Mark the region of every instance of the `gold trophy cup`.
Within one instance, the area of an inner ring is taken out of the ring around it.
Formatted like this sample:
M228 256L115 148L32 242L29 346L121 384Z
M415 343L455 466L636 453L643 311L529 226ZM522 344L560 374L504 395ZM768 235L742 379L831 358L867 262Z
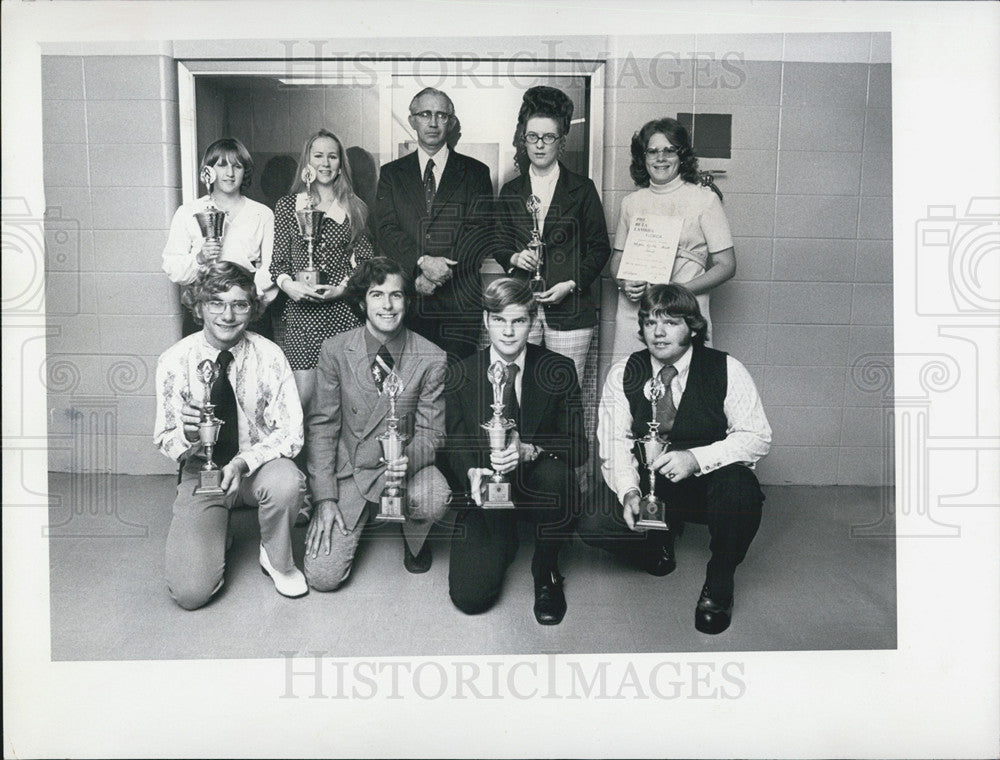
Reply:
M487 375L493 389L493 417L480 426L488 433L491 451L500 453L508 444L510 431L515 427L514 421L503 416L503 394L506 383L511 381L505 364L501 361L495 361L488 370ZM481 505L486 509L513 509L514 505L510 497L510 483L506 481L503 475L495 471L486 485L486 497Z
M533 227L531 238L527 244L528 248L537 254L537 261L534 275L529 281L529 287L532 293L539 293L547 290L545 280L541 274L544 262L544 242L541 240L538 215L541 209L541 199L535 195L531 195L526 202L526 207L533 219Z
M384 461L390 462L403 456L403 448L409 437L398 430L399 419L396 410L397 397L404 390L397 374L391 369L383 382L383 390L388 397L390 408L385 431L378 438L382 446ZM387 474L384 487L380 496L379 511L375 516L376 520L388 522L405 522L406 495L405 476L391 476Z
M656 471L652 468L652 463L670 445L667 437L658 431L660 423L656 418L657 402L670 390L655 376L644 385L644 394L651 404L652 410L652 418L648 425L649 429L646 435L638 439L643 447L649 478L649 492L641 498L639 517L635 524L637 528L659 530L669 530L665 518L665 504L655 494Z
M211 388L219 374L219 366L214 362L207 359L198 364L197 373L204 387L203 403L199 425L199 439L205 450L206 462L199 472L199 482L193 493L197 495L221 495L225 493L221 486L222 472L213 460L213 449L218 440L221 427L224 422L214 416L214 406L210 401Z
M210 243L212 247L221 246L225 223L226 213L215 206L211 198L212 186L218 178L213 166L205 166L200 175L201 182L206 186L209 196L208 207L204 210L194 214L204 241L203 247L196 257L199 265L204 266L208 264L216 258L216 254L206 254L205 249Z
M324 278L323 273L314 266L314 240L318 238L320 234L324 213L314 208L314 201L311 191L311 184L316 178L316 171L310 164L303 169L301 177L306 186L307 201L306 208L294 211L299 233L306 240L308 255L307 267L295 273L294 280L314 287L323 283Z

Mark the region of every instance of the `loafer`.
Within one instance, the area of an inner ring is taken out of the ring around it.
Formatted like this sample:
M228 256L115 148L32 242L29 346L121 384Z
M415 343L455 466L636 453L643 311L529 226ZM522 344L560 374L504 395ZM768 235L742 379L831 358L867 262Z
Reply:
M415 555L412 553L407 542L404 537L403 541L404 547L404 566L407 571L414 574L426 573L431 568L433 557L432 550L429 542L425 540L423 545L419 552Z
M695 612L695 626L698 631L708 634L717 634L726 630L731 623L733 604L733 597L723 598L714 598L710 596L707 584L702 590Z
M556 571L551 571L545 578L535 580L535 599L533 611L537 622L542 625L555 625L561 622L567 610L567 606L563 588L563 577Z
M289 598L297 598L308 594L308 585L302 572L295 567L291 570L286 572L277 571L271 564L263 545L261 543L259 555L259 561L263 573L272 579L278 593Z
M671 573L676 569L676 562L674 546L674 533L672 530L665 533L662 545L657 551L653 552L644 565L646 572L654 576L662 577Z

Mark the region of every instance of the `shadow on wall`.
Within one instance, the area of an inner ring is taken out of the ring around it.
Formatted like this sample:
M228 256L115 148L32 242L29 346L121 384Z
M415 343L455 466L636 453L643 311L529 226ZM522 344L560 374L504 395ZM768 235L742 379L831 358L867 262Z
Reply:
M273 210L278 199L288 194L295 179L297 164L297 157L284 153L252 153L255 165L264 167L260 173L260 182L248 189L247 196L266 205ZM359 146L347 148L347 154L351 167L355 193L372 209L375 200L377 179L377 165L373 155Z

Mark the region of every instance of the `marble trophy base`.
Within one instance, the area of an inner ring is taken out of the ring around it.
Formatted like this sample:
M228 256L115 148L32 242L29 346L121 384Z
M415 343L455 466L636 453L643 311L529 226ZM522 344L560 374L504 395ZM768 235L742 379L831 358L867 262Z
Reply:
M295 273L295 281L308 285L313 287L324 284L325 277L322 271L314 268L306 268Z
M199 480L198 484L194 490L194 495L222 495L226 492L221 488L221 483L223 474L221 469L214 468L212 469L203 469L199 471Z
M665 506L662 501L655 497L647 496L642 497L639 507L639 517L636 523L636 527L643 529L662 530L669 530L668 526L665 520Z

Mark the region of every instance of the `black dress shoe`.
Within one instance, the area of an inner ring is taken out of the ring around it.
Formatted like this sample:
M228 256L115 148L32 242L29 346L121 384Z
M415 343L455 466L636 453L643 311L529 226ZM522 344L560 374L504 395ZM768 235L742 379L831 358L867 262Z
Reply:
M669 574L675 570L676 566L676 562L674 548L674 535L673 531L669 531L664 535L662 545L653 552L652 551L644 564L644 568L650 575L661 577Z
M404 566L407 571L411 573L418 574L427 572L431 568L433 557L431 547L429 542L425 541L420 551L415 555L411 552L408 544L404 538L403 542L404 546Z
M733 597L721 598L711 598L707 585L702 590L695 612L695 626L698 631L708 634L717 634L726 630L731 623L733 604Z
M567 610L567 606L563 588L563 577L556 571L551 571L547 576L540 579L535 579L535 591L534 614L538 623L544 625L555 625L561 622Z

